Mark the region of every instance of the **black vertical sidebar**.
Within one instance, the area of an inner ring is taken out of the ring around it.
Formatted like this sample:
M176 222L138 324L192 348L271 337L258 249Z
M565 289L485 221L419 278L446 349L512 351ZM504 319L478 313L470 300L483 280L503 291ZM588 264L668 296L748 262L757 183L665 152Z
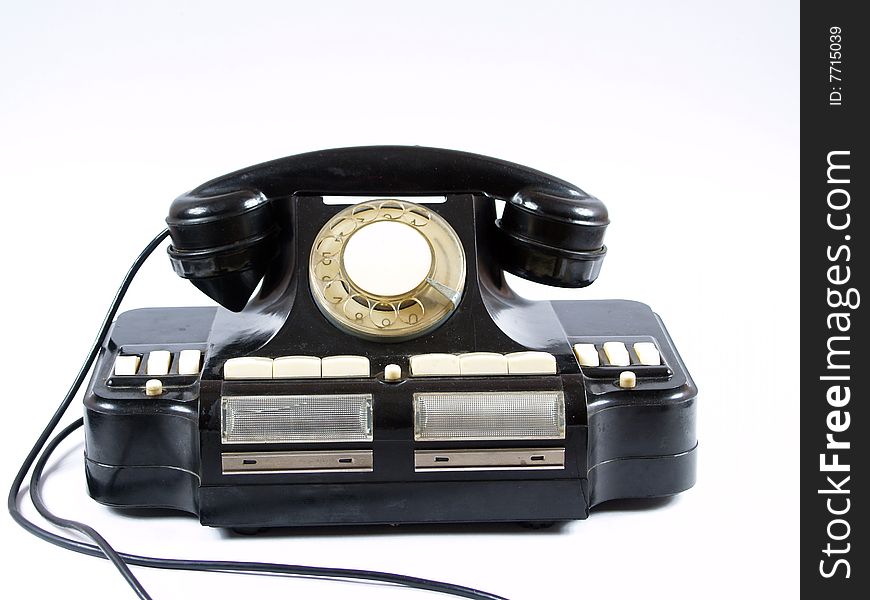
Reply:
M802 2L801 31L801 347L795 355L800 357L801 399L801 554L800 558L801 590L806 597L839 599L866 598L870 590L868 511L870 435L870 396L867 324L870 296L863 297L867 275L867 239L870 235L868 137L870 114L866 82L870 72L867 51L870 21L858 18L863 2Z

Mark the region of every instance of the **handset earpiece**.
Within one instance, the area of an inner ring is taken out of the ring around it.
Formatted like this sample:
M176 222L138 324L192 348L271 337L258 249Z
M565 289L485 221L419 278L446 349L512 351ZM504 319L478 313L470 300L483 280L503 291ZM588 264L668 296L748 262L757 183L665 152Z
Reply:
M201 195L195 191L175 199L166 220L172 240L168 253L175 272L180 276L189 280L208 296L229 310L237 312L243 309L276 254L278 229L270 202L262 192L244 189L211 195Z
M502 217L497 223L501 245L501 259L503 268L516 275L543 284L564 287L585 287L596 279L606 252L604 236L609 221L606 209L600 201L578 190L562 188L556 191L545 189L525 189L518 192L506 203Z
M299 194L412 196L416 195L481 194L506 202L504 214L496 224L499 235L496 255L503 269L540 283L568 287L584 287L595 279L606 251L602 241L608 220L605 204L569 183L533 169L491 157L450 150L412 146L371 146L327 150L297 155L257 165L215 179L174 200L167 220L172 240L169 254L176 272L225 307L236 312L242 310L276 254L280 227L271 201Z

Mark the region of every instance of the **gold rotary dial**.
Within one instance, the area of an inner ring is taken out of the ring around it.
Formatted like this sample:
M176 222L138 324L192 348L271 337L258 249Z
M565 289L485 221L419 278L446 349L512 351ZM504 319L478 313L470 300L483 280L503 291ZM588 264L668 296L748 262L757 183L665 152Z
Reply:
M442 323L457 307L464 288L465 276L465 257L461 242L451 226L439 215L423 206L399 200L380 199L349 206L330 219L316 236L311 251L309 265L309 283L316 303L325 316L341 329L361 337L383 341L400 341L427 333Z

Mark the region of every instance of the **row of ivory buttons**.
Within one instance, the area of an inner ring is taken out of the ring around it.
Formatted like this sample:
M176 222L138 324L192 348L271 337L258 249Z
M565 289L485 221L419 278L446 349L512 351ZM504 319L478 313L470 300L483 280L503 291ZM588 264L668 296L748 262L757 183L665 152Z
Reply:
M145 375L152 376L164 376L169 374L172 361L172 353L167 350L155 350L148 353L145 370ZM200 350L189 349L178 352L178 375L195 375L199 373L202 359L202 354ZM114 376L128 376L137 375L142 359L141 355L136 354L132 355L119 355L116 359L114 367Z
M626 367L631 365L631 359L626 345L622 342L608 341L602 345L606 362L605 366L615 366ZM651 342L638 342L632 345L638 360L638 365L655 366L661 365L661 356L655 344ZM593 367L602 366L598 349L593 343L578 343L573 346L574 353L580 366Z
M427 354L410 356L409 363L412 376L511 375L556 374L556 358L549 353L528 351L512 353L507 355L489 352L477 352L461 354ZM277 379L335 377L370 377L370 360L362 356L333 356L321 358L310 356L288 356L274 359L263 357L240 357L227 360L224 366L224 379Z
M224 365L224 379L273 379L337 377L370 377L370 366L369 359L363 356L343 355L345 356L331 356L322 358L311 356L290 356L273 359L265 357L240 357L227 360Z
M547 352L525 351L506 354L490 352L473 352L456 355L452 354L425 354L411 356L409 360L411 372L414 377L428 376L510 375L557 374L556 358Z

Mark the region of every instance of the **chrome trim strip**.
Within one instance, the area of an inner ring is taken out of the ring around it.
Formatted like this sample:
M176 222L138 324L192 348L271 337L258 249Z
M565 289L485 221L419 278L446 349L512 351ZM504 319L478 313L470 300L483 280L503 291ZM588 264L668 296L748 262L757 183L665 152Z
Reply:
M373 468L373 452L369 450L325 451L259 452L226 452L221 454L222 470L223 475L246 474L314 473L339 472L371 472Z
M462 450L415 450L415 472L421 472L516 470L549 470L565 468L565 448L510 448L508 449Z

